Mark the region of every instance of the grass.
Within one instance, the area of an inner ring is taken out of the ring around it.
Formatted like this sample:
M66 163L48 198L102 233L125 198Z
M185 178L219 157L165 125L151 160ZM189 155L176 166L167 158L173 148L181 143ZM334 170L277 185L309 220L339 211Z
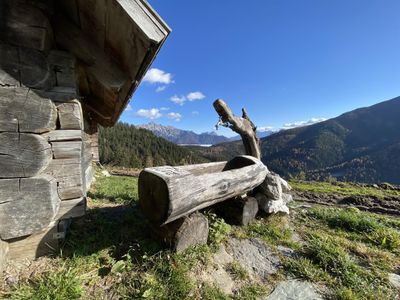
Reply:
M42 300L46 299L57 300L71 299L72 300L81 298L83 291L81 279L76 270L68 267L65 264L58 269L50 271L33 279L30 283L27 282L20 285L18 287L11 295L10 299L17 300L23 300L27 299L36 300Z
M302 192L311 192L327 194L336 194L346 196L371 196L379 198L385 197L400 197L400 191L396 190L386 189L382 189L368 186L360 186L345 182L332 182L334 183L327 182L305 181L292 180L290 183L293 188L297 191Z
M245 227L231 226L211 212L207 213L210 227L209 244L190 248L178 254L172 252L150 238L151 233L137 206L137 179L132 177L99 177L90 192L89 209L87 217L74 221L62 251L56 257L45 259L46 265L40 267L40 272L34 269L21 277L18 283L0 291L0 298L9 299L123 299L194 299L225 300L258 299L271 290L271 282L278 282L287 274L326 286L331 299L395 299L396 291L388 284L387 273L400 270L400 219L360 211L356 209L329 208L316 206L310 209L295 208L290 217L279 215L259 217L255 222ZM283 258L283 270L278 274L279 278L269 278L268 282L254 281L248 272L236 261L224 266L238 287L230 297L216 287L202 281L200 274L212 265L212 255L230 237L241 238L261 238L277 252L277 245L283 245L296 250L296 256ZM300 242L293 242L293 230L302 238Z
M98 200L102 201L106 200L120 204L130 204L136 202L138 199L138 178L133 177L121 176L115 176L110 177L101 177L96 181L91 189L88 194L94 201Z
M392 223L391 218L357 210L353 208L344 209L320 207L316 206L310 209L299 212L294 221L295 225L302 234L305 241L300 251L300 257L286 259L284 265L285 269L289 274L328 286L331 291L331 298L338 299L396 299L396 293L389 283L387 277L387 272L394 272L400 265L400 257L397 245L400 232L396 230L397 222Z

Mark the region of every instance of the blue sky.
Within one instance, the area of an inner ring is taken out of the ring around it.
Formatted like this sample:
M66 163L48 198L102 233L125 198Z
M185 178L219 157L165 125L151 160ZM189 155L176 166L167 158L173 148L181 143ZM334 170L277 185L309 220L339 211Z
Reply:
M149 0L151 4L173 30L153 64L152 69L131 99L130 105L121 117L122 121L134 124L142 124L151 121L197 132L212 131L218 119L211 103L218 98L224 99L238 115L244 105L256 126L281 128L288 123L306 122L314 118L331 118L349 110L374 104L400 95L400 1L382 0L232 0ZM229 131L221 130L220 134L231 135Z

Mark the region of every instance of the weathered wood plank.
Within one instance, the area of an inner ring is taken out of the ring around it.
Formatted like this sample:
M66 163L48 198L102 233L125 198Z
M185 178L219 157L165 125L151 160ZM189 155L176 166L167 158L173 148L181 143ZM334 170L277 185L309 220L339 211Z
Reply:
M54 70L55 74L56 83L54 84L57 86L64 87L68 87L76 89L77 84L75 74L75 57L69 53L64 51L54 50L50 52L48 57L48 61L52 70Z
M20 86L20 74L19 69L15 67L15 63L19 61L18 54L18 48L4 43L0 42L0 86Z
M82 140L82 131L80 130L56 130L43 134L42 136L50 142L65 141L78 141Z
M48 226L54 219L59 209L60 201L57 192L57 184L53 177L44 175L39 177L24 178L18 179L0 179L0 238L6 240L24 236L39 232Z
M81 158L82 156L82 142L80 141L58 141L56 142L51 142L51 146L53 153L53 155L55 159L73 158Z
M9 243L9 250L8 259L14 261L20 261L28 259L31 260L35 259L41 256L52 255L56 253L59 249L58 229L56 224L57 223L53 222L43 230L39 232L26 237L12 239L8 241Z
M5 132L0 134L0 178L32 177L38 174L48 166L52 158L52 154L50 145L41 135L21 133Z
M6 88L0 88L0 132L6 131L21 132L27 132L40 133L47 132L56 128L57 109L50 99L41 97L32 90L28 88L20 87L16 87Z
M182 218L160 227L154 224L150 224L152 231L153 237L158 240L165 244L173 249L173 251L180 252L186 249L191 246L202 244L206 244L207 242L209 230L208 220L203 214L199 213L194 213L190 215Z
M61 201L60 208L56 217L55 220L64 219L75 218L84 216L86 212L86 200L85 196L80 198L74 199Z
M27 2L21 1L2 0L1 7L0 16L2 27L0 33L0 39L14 45L36 49L42 51L50 49L53 43L53 35L51 26L47 17L41 10Z
M59 114L60 127L61 129L78 130L82 130L83 128L83 117L82 108L80 102L77 100L73 101L57 104L58 116Z
M3 241L0 238L0 273L4 270L4 266L5 267L8 260L8 257L9 247L7 242Z
M217 203L246 193L258 186L264 179L268 171L262 162L253 157L247 156L239 156L225 164L223 172L208 173L203 170L203 175L193 175L194 171L189 172L185 168L168 166L151 168L147 168L139 175L139 189L140 205L144 214L155 224L166 224L190 213ZM209 164L210 169L214 168L212 164Z
M54 177L58 184L58 194L61 200L79 198L85 196L84 179L84 175L82 169L81 162L80 158L71 158L69 159L53 159L47 168L42 172Z

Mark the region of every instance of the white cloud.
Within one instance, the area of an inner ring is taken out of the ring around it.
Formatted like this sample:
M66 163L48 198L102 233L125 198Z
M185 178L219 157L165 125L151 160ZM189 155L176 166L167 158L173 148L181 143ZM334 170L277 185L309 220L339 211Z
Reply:
M271 131L275 128L271 126L266 126L264 127L257 127L257 131L260 132L264 132Z
M126 109L123 111L129 112L127 111L132 111L132 107L129 103L125 108Z
M161 106L160 111L167 111L171 109L168 107L162 107Z
M151 108L153 109L141 109L136 112L135 115L139 117L147 118L152 120L157 119L163 116L162 115L159 109L155 108Z
M166 73L165 71L155 68L150 68L152 69L148 70L143 79L144 82L149 82L147 83L153 84L157 83L166 85L171 83L173 82L171 73Z
M198 91L194 92L192 92L187 95L186 98L190 101L201 100L205 98L205 96L202 92Z
M197 111L192 111L192 115L199 115L199 112Z
M326 118L312 118L309 120L305 121L301 121L290 123L285 123L282 128L283 129L289 129L299 127L306 126L321 122L326 120Z
M167 86L165 85L161 85L163 86L158 86L155 91L157 92L157 93L165 90Z
M190 101L191 102L197 100L201 100L205 98L206 97L202 92L198 91L194 92L192 92L186 95L179 95L181 96L175 95L173 96L169 99L173 102L177 104L183 106L186 101Z
M172 119L178 122L182 119L182 115L179 113L173 112L171 112L167 114L167 117L170 119Z
M182 106L186 101L187 100L185 96L181 96L175 95L173 96L169 99L173 102Z

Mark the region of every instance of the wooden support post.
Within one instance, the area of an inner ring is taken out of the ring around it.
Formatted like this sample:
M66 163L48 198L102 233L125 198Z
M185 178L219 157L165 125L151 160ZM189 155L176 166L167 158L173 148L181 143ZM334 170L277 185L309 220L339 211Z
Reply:
M258 203L256 198L248 196L244 197L239 196L233 199L228 200L220 203L215 206L215 212L220 216L228 223L234 225L247 225L254 221L256 216L258 212Z
M161 227L150 223L154 238L164 243L169 247L171 247L174 251L179 252L184 250L191 246L201 244L207 244L208 235L209 231L208 220L203 214L199 213L194 213L174 221Z

